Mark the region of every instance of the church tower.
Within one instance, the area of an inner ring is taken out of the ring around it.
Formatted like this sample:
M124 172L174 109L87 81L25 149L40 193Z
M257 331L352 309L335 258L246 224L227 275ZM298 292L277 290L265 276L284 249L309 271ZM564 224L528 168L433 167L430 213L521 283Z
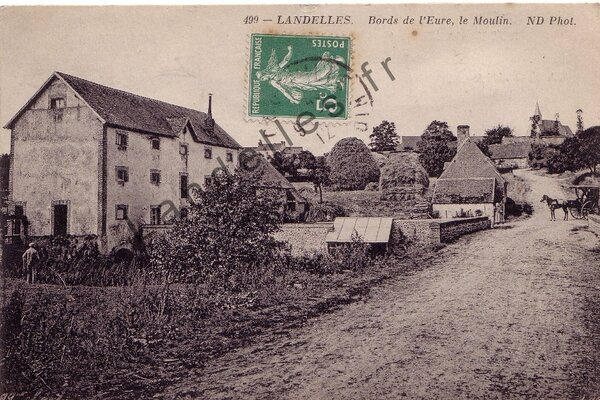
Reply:
M530 116L531 125L531 129L530 136L534 137L539 139L541 132L540 123L542 120L542 116L538 102L536 102L536 106L535 109L534 114L531 118Z

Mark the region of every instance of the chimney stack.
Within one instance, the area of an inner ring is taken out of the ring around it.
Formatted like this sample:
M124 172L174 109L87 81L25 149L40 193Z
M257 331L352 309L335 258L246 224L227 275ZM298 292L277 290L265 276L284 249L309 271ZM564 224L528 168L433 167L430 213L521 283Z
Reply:
M469 138L470 134L469 129L470 131L470 127L467 125L460 125L458 126L457 127L457 132L458 146L460 146Z
M212 93L209 93L208 112L206 126L207 124L207 129L211 135L214 131L214 120L212 114Z

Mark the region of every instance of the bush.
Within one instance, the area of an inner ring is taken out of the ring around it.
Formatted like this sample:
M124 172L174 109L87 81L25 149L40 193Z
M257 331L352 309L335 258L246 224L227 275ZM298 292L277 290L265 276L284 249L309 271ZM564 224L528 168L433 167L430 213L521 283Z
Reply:
M250 273L275 257L284 248L283 243L274 240L273 233L278 230L281 221L279 197L267 190L257 190L253 183L238 176L224 175L213 181L206 190L196 194L193 203L185 217L176 219L172 229L161 235L153 238L148 246L153 274L169 282L205 282L209 280L218 286L232 288L241 276Z
M378 182L379 178L379 168L372 156L367 146L359 139L352 137L350 138L345 138L336 143L327 157L327 162L331 171L329 178L333 189L336 190L363 190L369 182Z
M309 209L306 220L306 222L312 223L317 222L326 222L333 221L335 218L340 217L349 216L345 209L341 206L331 203L325 202L323 203L311 203Z
M512 198L508 197L505 204L505 213L506 217L519 217L523 215L523 214L530 215L533 213L533 209L532 205L526 202L520 203L516 203Z

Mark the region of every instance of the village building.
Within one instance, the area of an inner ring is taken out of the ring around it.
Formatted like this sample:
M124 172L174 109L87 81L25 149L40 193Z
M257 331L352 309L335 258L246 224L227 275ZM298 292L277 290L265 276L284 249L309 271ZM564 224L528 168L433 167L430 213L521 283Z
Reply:
M529 154L531 150L531 138L525 137L521 140L510 141L508 137L504 137L502 143L489 145L489 150L491 154L491 158L499 169L503 170L525 168L529 168Z
M260 139L256 147L247 147L247 149L250 149L266 158L268 160L272 159L275 153L280 153L287 156L290 155L299 155L303 150L303 148L299 146L287 146L285 141L274 143L264 143Z
M472 217L479 216L488 216L493 223L497 214L504 214L504 208L507 190L507 183L498 171L494 164L479 148L475 142L469 136L469 127L465 125L460 127L457 154L447 165L435 184L432 199L432 210L442 218Z
M162 207L166 202L182 209L188 205L190 186L201 187L212 178L213 171L220 169L233 170L238 162L239 144L212 118L210 98L206 113L122 91L60 72L55 72L5 126L11 133L9 184L9 209L14 217L11 235L16 231L21 236L26 228L28 236L67 235L97 235L101 249L108 251L129 240L140 226L164 224Z
M271 163L261 156L257 156L252 160L253 168L240 171L245 178L252 180L258 189L277 193L278 199L281 205L280 210L281 217L283 222L303 222L308 211L309 206L308 202L298 191Z
M530 119L531 125L531 129L530 136L536 140L539 140L547 144L560 145L566 138L575 136L574 135L570 127L561 123L557 113L554 120L543 119L541 111L538 103L536 103L534 114Z

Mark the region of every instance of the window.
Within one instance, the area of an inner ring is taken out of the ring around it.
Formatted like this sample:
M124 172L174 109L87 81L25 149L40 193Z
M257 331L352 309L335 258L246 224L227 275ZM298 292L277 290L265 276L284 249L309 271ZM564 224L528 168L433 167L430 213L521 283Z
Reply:
M150 173L150 182L155 185L159 185L160 183L160 171L158 170L151 170Z
M120 150L121 149L126 149L128 144L128 137L126 133L121 131L117 131L116 134L116 143Z
M187 199L189 195L188 190L188 175L186 174L181 174L180 177L180 198L184 198Z
M207 186L211 184L212 182L212 177L210 176L205 176L205 181L204 179L205 186Z
M128 174L128 167L122 166L117 166L116 169L116 180L120 183L124 184L122 183L128 182L129 179Z
M117 205L116 206L116 212L115 219L118 220L124 220L128 218L128 207L127 205L119 204Z
M150 209L150 224L153 225L157 225L161 224L161 209L160 205L156 206L151 206Z
M229 162L233 162L233 153L231 152L227 152L226 155L226 161Z
M206 149L205 147L204 153L204 157L208 159L211 159L212 157L212 149L207 147Z
M50 99L50 109L52 109L56 110L65 108L65 99L63 98L54 98Z
M160 150L160 139L158 138L152 138L151 141L151 146L153 150Z
M188 145L184 143L181 143L180 146L180 154L183 156L187 156L188 152Z

